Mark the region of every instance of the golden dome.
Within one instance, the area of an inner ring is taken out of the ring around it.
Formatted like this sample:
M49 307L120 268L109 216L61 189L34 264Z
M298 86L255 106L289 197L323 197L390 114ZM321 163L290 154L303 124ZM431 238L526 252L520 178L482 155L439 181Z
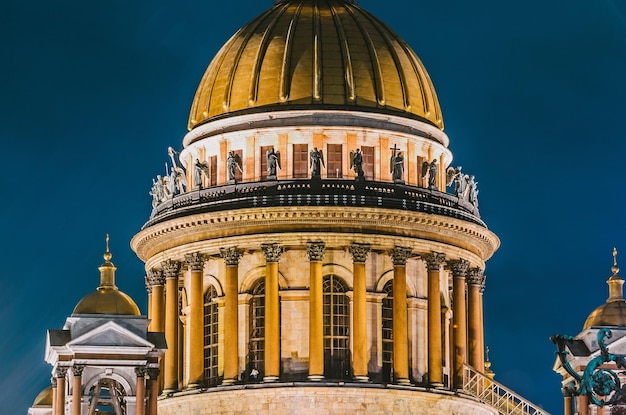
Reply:
M217 117L233 114L297 108L344 109L380 112L423 119L443 130L442 114L433 85L423 65L412 49L395 33L379 20L350 1L344 0L283 0L240 29L219 51L204 74L193 101L188 126L190 130L199 124Z
M34 401L32 406L35 407L51 407L52 405L52 397L53 389L51 385L41 391L37 396Z
M120 291L115 284L115 274L116 268L111 261L112 256L108 247L109 236L107 235L106 251L104 255L105 262L99 267L100 273L100 284L95 291L89 294L79 301L74 310L72 315L87 314L102 314L125 315L131 315L140 316L140 311L138 307L131 297Z
M596 308L588 317L585 322L583 330L594 326L617 326L626 327L626 301L623 296L623 286L624 282L618 274L619 270L616 259L617 251L614 247L613 253L614 259L614 263L611 269L613 274L606 283L609 285L609 297L606 303Z

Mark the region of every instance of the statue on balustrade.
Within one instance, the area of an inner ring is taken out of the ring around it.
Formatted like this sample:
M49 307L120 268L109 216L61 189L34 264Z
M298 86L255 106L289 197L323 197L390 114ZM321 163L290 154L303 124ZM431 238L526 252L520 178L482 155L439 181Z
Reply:
M321 169L322 165L325 169L325 164L324 159L323 152L316 147L310 152L309 166L312 172L311 179L321 179Z
M454 195L460 198L463 197L467 182L465 176L462 172L462 165L457 167L449 167L447 170L447 178L446 185L450 186L454 185Z
M404 184L403 176L404 170L404 157L402 153L394 143L393 149L391 147L392 153L390 160L390 173L392 173L392 179L395 183L399 183Z
M437 160L433 158L433 161L429 163L428 161L424 161L422 165L422 179L428 177L428 190L437 190L437 179L438 167Z
M179 154L172 147L168 147L168 154L172 162L172 169L170 175L170 192L172 196L178 194L184 193L187 186L186 173L183 167L178 165L174 156Z
M271 149L266 152L267 166L267 180L277 180L277 169L280 169L280 152L275 150L273 146Z
M228 183L233 184L237 181L235 176L237 169L241 173L243 173L242 166L242 162L241 157L237 153L233 151L228 151L227 163Z
M363 163L363 156L360 148L355 149L350 152L350 158L351 164L350 168L354 170L356 175L355 179L358 181L364 180L364 172L362 167Z
M194 165L194 180L196 189L202 189L202 176L204 175L210 182L210 169L208 163L204 162L200 162L197 158Z

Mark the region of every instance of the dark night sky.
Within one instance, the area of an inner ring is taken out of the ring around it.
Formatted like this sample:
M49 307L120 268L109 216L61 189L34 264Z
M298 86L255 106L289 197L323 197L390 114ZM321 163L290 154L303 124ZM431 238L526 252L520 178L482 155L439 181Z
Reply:
M626 97L626 4L625 0L504 2L500 0L463 1L363 0L359 4L393 27L415 50L427 68L438 92L455 162L479 180L481 216L501 239L502 247L488 263L485 302L486 335L497 380L554 414L562 412L559 377L551 371L555 349L547 338L554 333L578 334L587 315L607 298L606 280L610 275L613 245L624 252L620 259L626 264L623 156L625 152L623 121ZM150 179L163 171L167 146L181 147L191 101L199 80L215 52L239 27L273 4L270 0L208 1L83 1L1 0L0 5L0 142L2 146L0 185L0 282L0 414L23 414L50 378L50 368L43 360L46 328L60 328L78 300L97 286L105 233L110 233L118 284L147 312L143 265L129 248L129 242L150 214Z

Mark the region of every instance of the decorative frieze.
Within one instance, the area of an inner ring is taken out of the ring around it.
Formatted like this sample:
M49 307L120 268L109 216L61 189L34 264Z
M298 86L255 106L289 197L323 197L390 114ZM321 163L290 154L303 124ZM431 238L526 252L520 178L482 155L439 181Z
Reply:
M483 272L484 271L479 268L471 268L468 272L468 285L476 285L480 287L482 292L483 289L484 290L486 279L486 278Z
M85 367L84 365L73 365L72 368L72 372L74 377L78 377L82 376L83 371Z
M266 260L266 262L270 263L274 263L279 262L281 256L284 251L283 247L276 243L270 244L261 244L261 248Z
M162 262L161 264L163 272L165 279L177 279L179 275L181 267L181 263L178 261L168 259L168 260Z
M456 260L451 260L447 262L448 267L452 272L453 276L457 278L466 278L469 268L469 262L463 258Z
M442 263L444 263L446 260L445 254L433 251L432 253L423 256L424 261L426 262L427 268L430 271L439 271Z
M307 256L311 262L318 262L322 261L325 251L325 242L307 242Z
M411 248L405 247L396 246L391 250L388 253L392 260L394 266L406 266L407 260L413 256Z
M241 258L243 255L243 251L239 249L236 245L232 247L224 248L220 248L220 254L224 261L227 266L238 266Z
M199 252L195 252L193 253L185 255L185 261L187 265L191 271L202 271L206 260L206 256Z
M355 263L365 263L368 255L371 250L370 244L353 243L350 247L350 252Z

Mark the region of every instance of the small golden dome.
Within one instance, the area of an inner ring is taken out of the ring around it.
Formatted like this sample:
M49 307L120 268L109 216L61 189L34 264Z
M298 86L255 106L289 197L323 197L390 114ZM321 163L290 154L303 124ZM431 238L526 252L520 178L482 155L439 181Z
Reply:
M52 405L52 397L53 389L51 385L41 391L37 396L34 401L32 406L35 407L51 407Z
M611 269L613 274L606 283L609 285L609 297L606 303L596 308L588 317L585 322L583 330L594 326L617 326L626 327L626 301L623 296L623 288L624 280L618 275L619 269L617 262L617 251L615 247L613 251L614 263Z
M99 267L100 273L100 284L95 291L89 294L79 301L74 310L72 315L87 314L103 314L126 315L131 315L140 316L140 311L138 307L131 297L120 291L115 284L115 274L116 268L111 261L112 256L109 247L109 237L107 234L106 241L106 251L104 255L105 262Z
M344 109L382 112L424 120L443 130L442 114L433 85L422 63L406 42L379 20L350 1L344 0L282 0L238 31L219 51L204 74L193 101L188 126L190 130L205 121L239 112L243 113L304 108L309 109Z

